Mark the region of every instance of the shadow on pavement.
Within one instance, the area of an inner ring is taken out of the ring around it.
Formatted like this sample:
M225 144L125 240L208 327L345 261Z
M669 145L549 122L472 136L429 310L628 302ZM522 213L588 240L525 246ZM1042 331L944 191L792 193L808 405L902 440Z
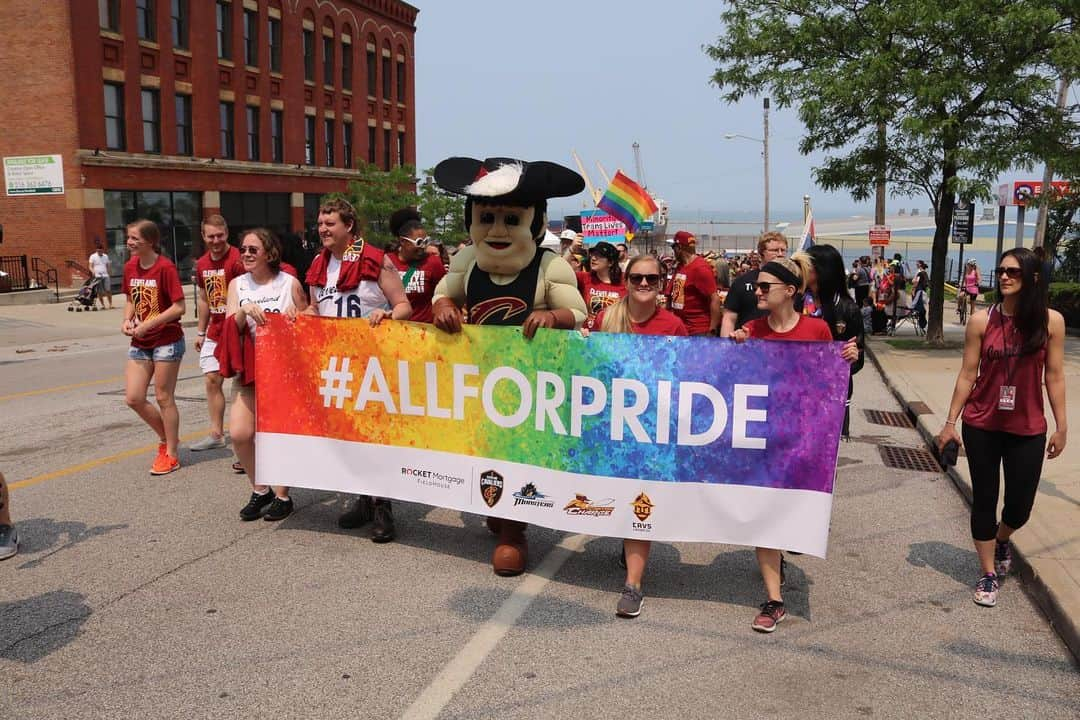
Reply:
M965 586L969 585L977 579L979 566L977 555L973 549L965 549L937 541L910 544L907 562L916 567L928 567L955 580Z
M20 570L36 567L56 553L93 538L101 536L113 531L127 528L128 524L94 526L89 528L85 523L74 521L59 521L49 518L36 518L27 520L19 520L16 524L20 541L20 554L28 554L48 551L43 555L26 561L17 566ZM59 544L65 536L67 541Z
M943 646L943 649L958 656L963 660L972 660L1021 667L1036 667L1046 671L1051 671L1068 676L1074 669L1073 664L1066 658L1056 659L1003 651L999 648L986 646L982 644L966 640L959 640Z
M80 628L92 611L82 594L69 591L52 591L20 601L0 603L0 657L25 663L34 663L60 649L75 639Z

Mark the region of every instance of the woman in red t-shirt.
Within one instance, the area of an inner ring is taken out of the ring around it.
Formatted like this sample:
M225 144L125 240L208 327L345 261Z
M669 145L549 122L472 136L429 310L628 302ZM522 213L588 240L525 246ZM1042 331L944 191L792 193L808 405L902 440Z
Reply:
M125 370L126 402L159 436L158 452L150 471L151 475L165 475L178 469L179 417L174 395L180 364L186 347L180 320L185 312L185 298L176 267L170 260L160 254L160 233L156 224L148 220L138 220L126 227L127 246L132 257L123 268L123 288L126 298L122 332L132 338ZM147 390L152 380L154 384L157 407L147 401Z
M428 253L429 238L415 210L408 208L395 213L391 217L391 231L397 238L396 249L385 255L394 265L400 274L407 298L412 308L411 322L433 323L432 300L437 283L448 273L440 255Z
M625 273L626 278L625 295L617 302L601 312L595 319L594 330L605 332L616 332L649 335L687 336L688 332L683 322L673 313L657 305L657 301L662 279L661 265L655 256L641 255L630 260ZM623 539L623 555L627 572L623 590L616 611L617 615L631 618L639 615L643 604L642 577L651 546L651 541Z
M1059 456L1066 445L1067 422L1064 365L1064 319L1058 311L1047 308L1046 281L1041 263L1033 251L1022 247L1004 252L996 271L998 281L998 303L973 315L967 323L962 367L958 375L947 418L936 440L941 451L949 441L962 444L955 425L962 416L962 431L972 485L971 530L982 573L975 587L973 602L987 607L995 605L999 586L1011 567L1010 536L1030 518L1041 473L1044 454L1051 460ZM1048 439L1043 400L1043 384L1049 398L1057 429ZM996 520L1001 468L1004 472L1004 501L1000 523Z
M802 251L789 258L779 257L764 264L760 269L755 291L758 301L758 309L768 311L768 315L750 321L730 335L738 343L750 338L786 341L807 341L832 342L833 338L828 324L822 319L804 315L795 309L795 297L804 292L813 266L811 257ZM752 629L761 632L773 632L786 615L780 589L783 583L785 562L780 549L757 547L756 556L767 594L767 599L752 623ZM841 354L850 365L859 358L859 350L854 338L843 345Z
M619 253L615 246L606 242L599 242L589 250L589 272L577 272L578 287L586 304L588 315L585 326L590 329L595 326L596 317L606 308L614 304L628 292L622 282L622 272L619 265Z

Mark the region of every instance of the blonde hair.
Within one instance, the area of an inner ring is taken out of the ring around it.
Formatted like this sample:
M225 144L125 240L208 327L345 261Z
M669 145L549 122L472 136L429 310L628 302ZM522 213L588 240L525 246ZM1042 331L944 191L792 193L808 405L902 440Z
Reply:
M758 255L763 255L767 244L774 241L782 243L786 250L789 246L788 237L777 231L770 231L762 234L759 238L757 246Z
M212 214L204 219L202 222L202 226L211 226L226 230L228 229L227 223L224 217L219 214Z
M799 251L790 257L779 257L768 262L775 263L783 267L790 272L799 280L799 285L795 288L799 292L803 292L806 288L808 275L813 266L811 255L803 251Z
M629 292L615 303L604 310L604 316L600 330L604 332L627 333L633 333L629 310ZM658 259L651 255L640 255L631 259L627 266L623 276L629 282L629 275L637 264L643 261L651 261L656 265L658 274L662 275L662 268Z

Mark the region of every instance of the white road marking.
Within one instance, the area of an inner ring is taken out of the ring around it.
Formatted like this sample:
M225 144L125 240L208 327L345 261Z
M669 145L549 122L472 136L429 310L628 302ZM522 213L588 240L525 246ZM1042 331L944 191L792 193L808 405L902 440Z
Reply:
M578 534L567 537L548 553L533 573L528 574L513 593L481 627L459 652L430 683L402 716L402 720L434 720L450 701L456 692L466 684L476 670L559 570L572 555L581 551L588 539L587 535Z

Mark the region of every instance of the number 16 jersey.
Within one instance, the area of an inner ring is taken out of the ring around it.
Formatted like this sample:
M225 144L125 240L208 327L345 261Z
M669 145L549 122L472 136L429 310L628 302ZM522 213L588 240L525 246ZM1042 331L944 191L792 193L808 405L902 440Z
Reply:
M341 268L341 260L330 256L326 271L326 286L311 285L312 296L315 300L318 315L326 317L352 318L367 317L376 308L389 309L389 304L376 280L362 279L356 288L350 291L338 291L337 284Z

